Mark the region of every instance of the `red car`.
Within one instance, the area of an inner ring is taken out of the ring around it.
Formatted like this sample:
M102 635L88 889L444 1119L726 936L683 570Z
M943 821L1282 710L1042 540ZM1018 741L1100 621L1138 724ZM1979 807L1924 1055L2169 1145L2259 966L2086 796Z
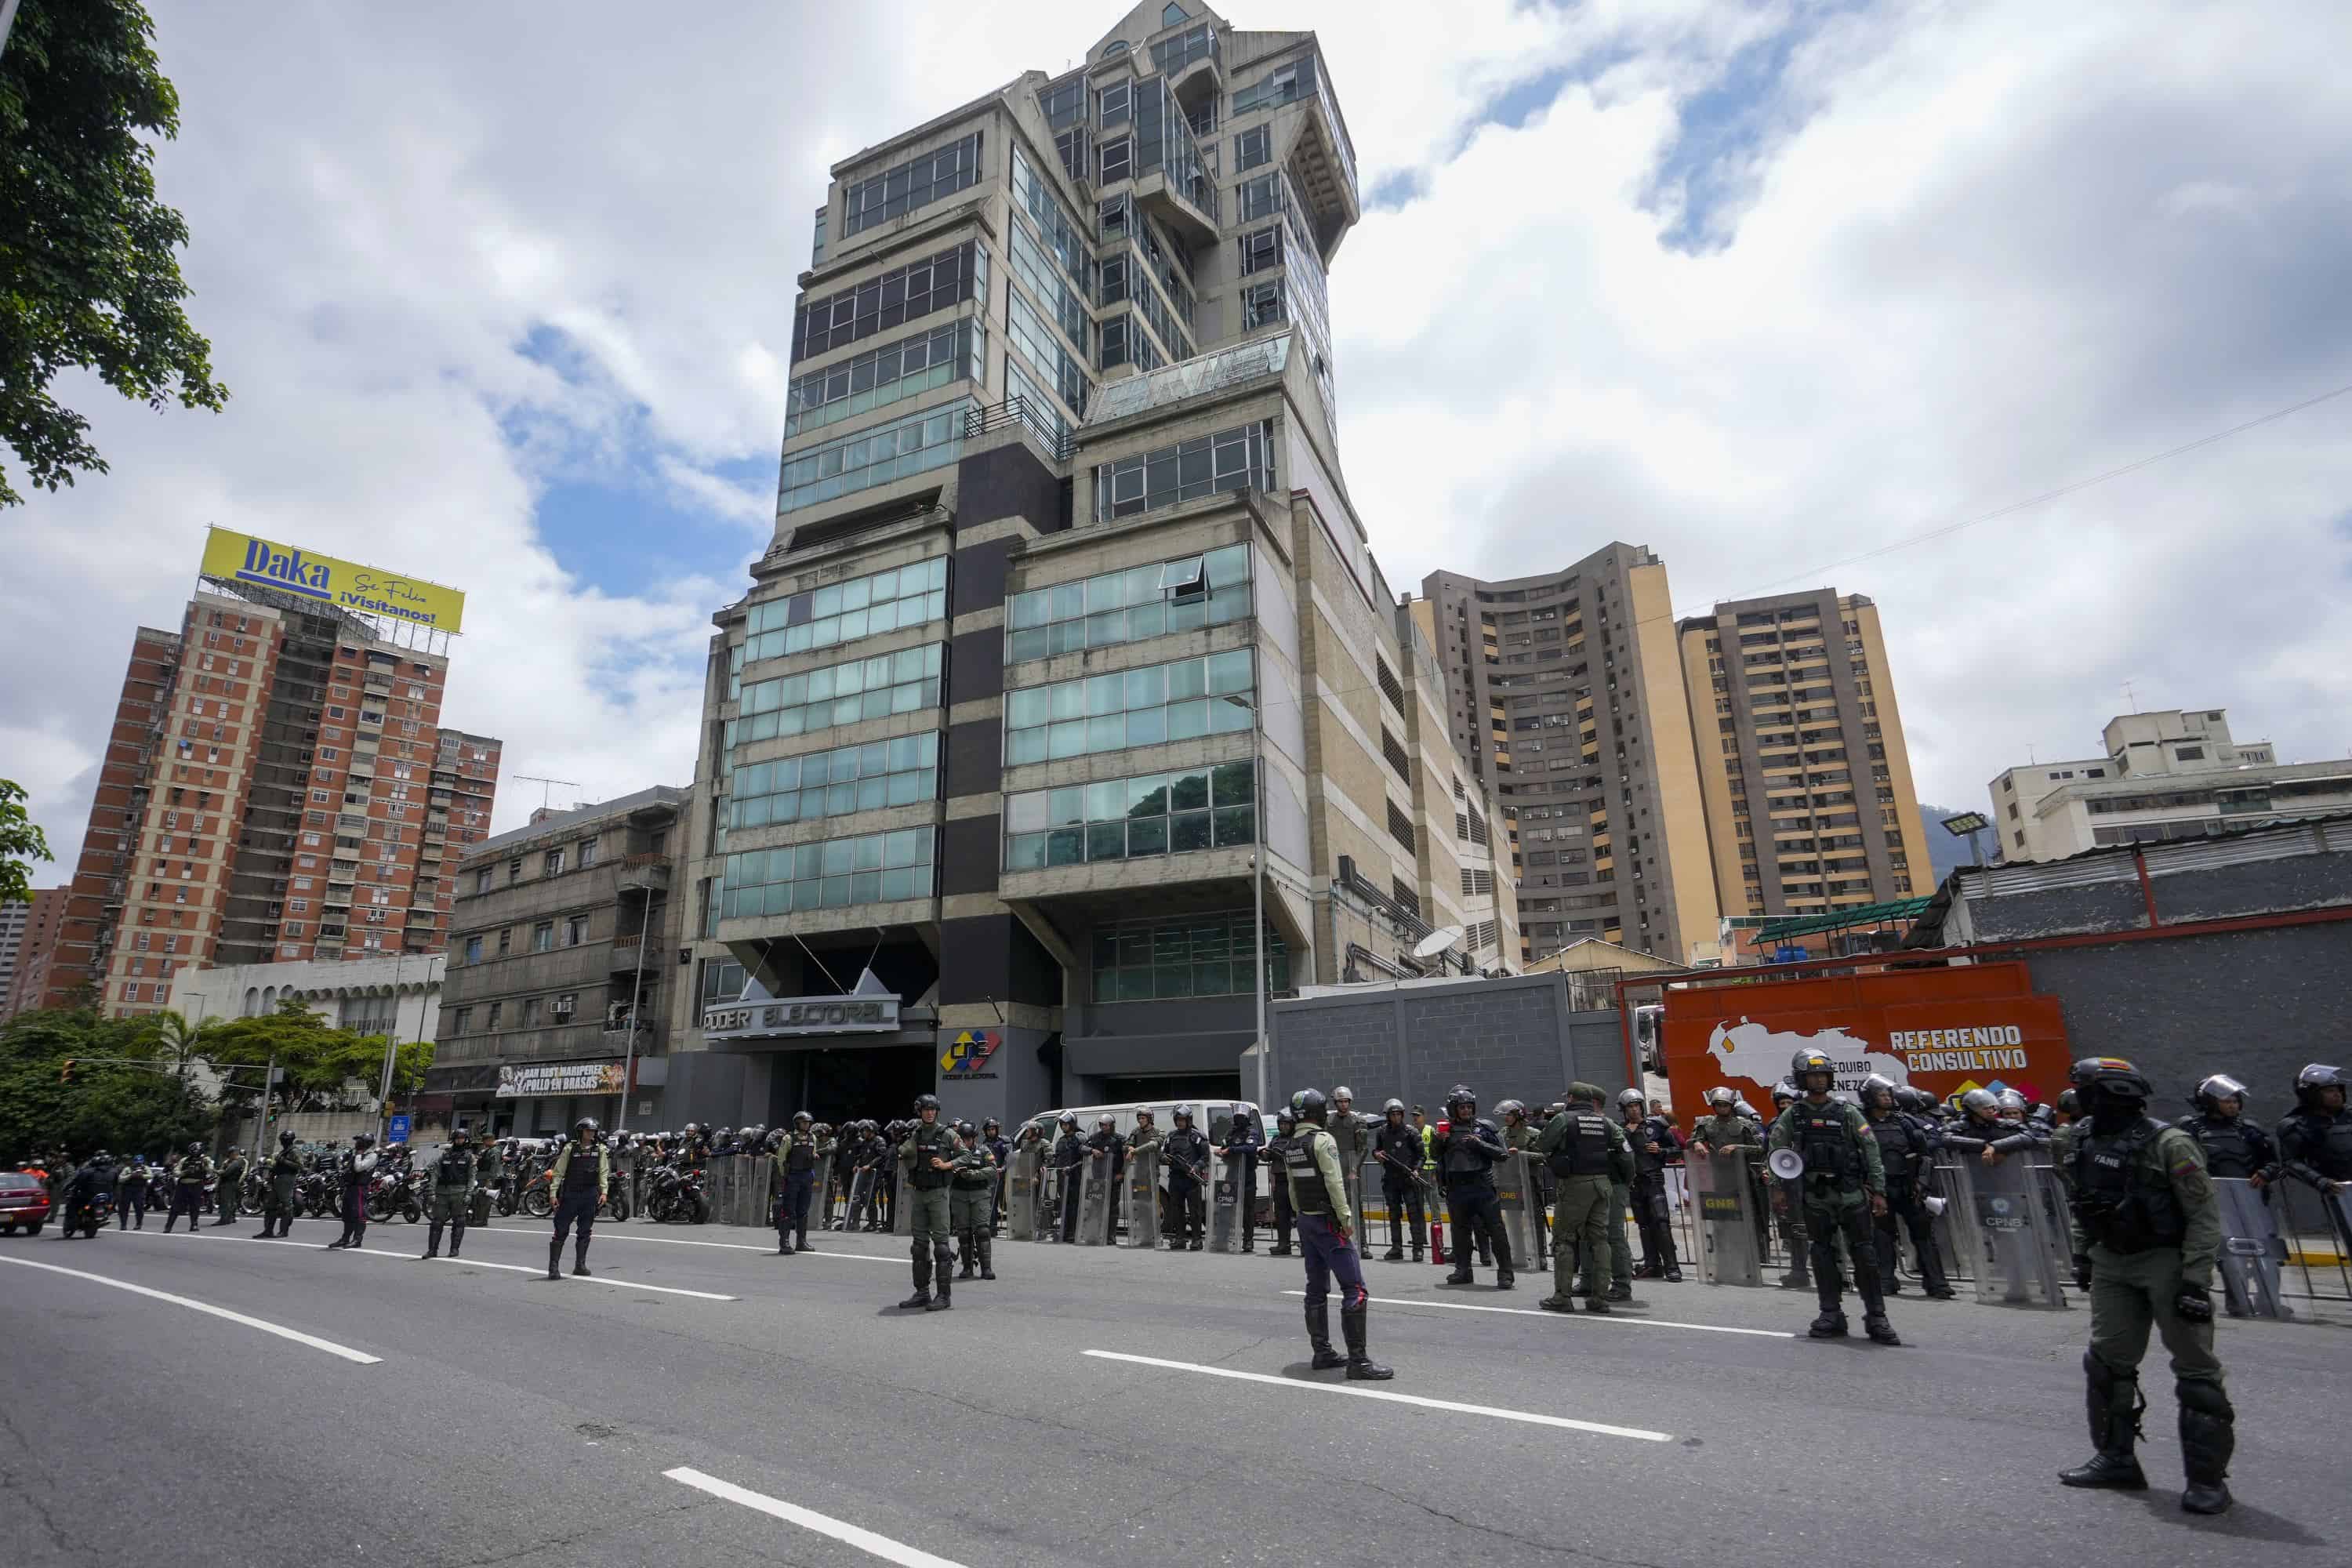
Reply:
M22 1173L0 1173L0 1235L13 1235L21 1225L29 1234L37 1235L48 1219L52 1205L42 1182L37 1178Z

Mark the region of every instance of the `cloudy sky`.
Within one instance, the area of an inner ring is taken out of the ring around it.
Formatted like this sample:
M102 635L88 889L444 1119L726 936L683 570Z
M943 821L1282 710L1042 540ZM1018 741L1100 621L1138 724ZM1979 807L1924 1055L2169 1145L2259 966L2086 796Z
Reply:
M1370 205L1331 279L1349 482L1392 584L1442 566L1496 575L1566 563L1614 538L1650 544L1668 562L1677 606L1828 581L1881 605L1923 797L1969 805L2012 760L2084 753L2131 685L2141 706L2228 705L2237 730L2307 761L2352 749L2352 395L1958 533L1874 553L2352 383L2351 11L2333 0L2241 5L1964 4L1233 0L1238 26L1318 28L1349 120ZM18 778L69 867L134 625L173 625L212 521L457 584L471 595L446 719L506 739L500 828L540 800L515 773L575 779L588 797L688 779L709 612L738 596L771 528L793 294L830 163L1033 68L1059 72L1120 14L1115 3L777 4L337 4L160 6L159 47L184 115L158 178L193 226L191 310L234 397L226 414L152 413L79 389L113 472L1 515L0 774Z

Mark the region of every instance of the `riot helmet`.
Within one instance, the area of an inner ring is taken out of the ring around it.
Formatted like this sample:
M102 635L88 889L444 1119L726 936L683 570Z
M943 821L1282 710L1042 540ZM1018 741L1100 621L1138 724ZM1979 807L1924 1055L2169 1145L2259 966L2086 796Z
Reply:
M1866 1077L1861 1087L1860 1097L1864 1109L1894 1108L1898 1102L1897 1086L1889 1079L1881 1074L1873 1073Z
M1803 1093L1825 1092L1834 1085L1835 1068L1833 1061L1824 1053L1816 1048L1796 1052L1791 1060L1790 1079ZM1817 1074L1825 1080L1817 1087L1809 1080Z
M1773 1086L1771 1097L1777 1108L1792 1101L1798 1098L1798 1091L1793 1081L1785 1078Z
M2077 1090L2070 1088L2061 1092L2055 1103L2058 1111L2071 1119L2081 1116L2081 1100Z
M1141 1107L1137 1110L1136 1114L1139 1128L1153 1125L1156 1120L1156 1112L1150 1107Z
M453 1144L461 1144L469 1142L471 1138L470 1131L462 1125L453 1129L449 1135L449 1142ZM280 1138L290 1137L290 1134L282 1134Z
M2226 1114L2225 1120L2234 1118L2242 1112L2247 1100L2247 1090L2243 1084L2229 1075L2218 1074L2208 1077L2197 1086L2192 1103L2199 1110L2210 1115L2222 1115L2221 1107L2223 1101L2233 1100L2237 1102Z
M2295 1091L2298 1107L2306 1110L2340 1109L2344 1104L2345 1080L2342 1069L2335 1066L2316 1062L2305 1065L2297 1075ZM2329 1090L2334 1090L2333 1103L2329 1098Z
M1736 1092L1727 1086L1719 1086L1707 1093L1706 1101L1720 1112L1730 1113L1735 1110L1737 1100Z
M353 1136L352 1144L355 1149L372 1147L375 1141L373 1134L362 1132ZM191 1152L196 1152L201 1146L192 1146Z
M1450 1119L1457 1110L1465 1110L1470 1116L1475 1117L1477 1104L1476 1097L1466 1085L1457 1084L1448 1090L1445 1107Z
M925 1111L935 1113L940 1109L940 1103L936 1094L925 1093L915 1098L913 1110L919 1120Z
M968 1142L976 1138L977 1132L973 1124L968 1119L961 1121L955 1124L954 1130L959 1137Z
M593 1141L598 1130L598 1125L594 1119L583 1116L574 1122L572 1129L575 1138L584 1141Z
M1393 1118L1405 1116L1406 1108L1401 1100L1391 1097L1383 1105L1383 1118Z
M1344 1111L1351 1109L1353 1100L1352 1090L1344 1085L1333 1089L1329 1097L1329 1102Z
M1733 1105L1735 1113L1755 1120L1760 1120L1760 1113L1743 1097L1736 1097Z
M289 1146L297 1142L296 1135L291 1130L281 1131L278 1135L278 1141L281 1146Z
M192 1156L201 1155L203 1152L203 1145L201 1142L192 1142L187 1147L187 1153Z
M1289 1105L1278 1109L1276 1115L1276 1128L1285 1132L1295 1131L1298 1119L1295 1109Z
M985 1119L982 1124L982 1129L984 1133L994 1134L1001 1132L1001 1123L997 1118L992 1116Z
M1328 1118L1329 1103L1320 1090L1310 1087L1301 1090L1294 1097L1295 1114L1298 1120L1319 1125L1326 1124ZM1347 1092L1343 1089L1336 1092L1342 1094Z
M1096 1125L1098 1131L1111 1131L1116 1130L1116 1117L1111 1113L1106 1112L1097 1116Z
M692 1137L698 1135L701 1130L697 1122L688 1121L682 1130L682 1136Z
M2127 1059L2113 1057L2081 1058L2071 1067L2070 1079L2078 1091L2095 1131L2111 1134L2130 1128L2142 1117L2152 1090L2147 1079Z
M1496 1109L1498 1117L1507 1121L1515 1116L1525 1120L1525 1106L1520 1100L1514 1099L1505 1099L1497 1103Z
M2046 1129L2053 1129L2057 1125L2055 1107L2044 1103L2037 1105L2029 1114L2029 1120Z
M1645 1098L1639 1089L1630 1087L1617 1095L1616 1103L1621 1111L1629 1108L1641 1109L1644 1106Z
M1246 1130L1252 1123L1251 1112L1248 1107L1237 1106L1234 1111L1233 1123L1235 1128Z
M1171 1121L1178 1123L1190 1123L1193 1119L1193 1111L1188 1103L1178 1103L1172 1112Z
M2028 1110L2028 1104L2022 1093L2013 1089L2004 1089L1998 1093L2000 1113L2004 1120L2021 1121Z
M1997 1096L1990 1090L1979 1087L1967 1091L1960 1097L1960 1108L1965 1115L1987 1121L1995 1119L2000 1109Z
M1078 1120L1074 1113L1066 1111L1058 1118L1058 1124L1066 1129L1076 1130L1078 1125Z
M793 1123L796 1128L805 1125L814 1126L814 1119L811 1113L803 1110L794 1113L793 1120Z

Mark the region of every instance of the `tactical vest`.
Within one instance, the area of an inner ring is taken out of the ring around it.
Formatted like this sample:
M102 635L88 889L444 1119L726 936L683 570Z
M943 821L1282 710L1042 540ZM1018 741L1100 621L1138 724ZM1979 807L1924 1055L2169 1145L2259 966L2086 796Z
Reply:
M1870 1131L1879 1143L1886 1179L1889 1184L1908 1184L1913 1178L1912 1157L1920 1151L1917 1131L1898 1113L1891 1113L1883 1118L1866 1120Z
M1804 1160L1807 1178L1832 1178L1842 1184L1856 1183L1863 1175L1863 1164L1854 1147L1843 1104L1831 1100L1817 1106L1806 1100L1795 1102L1795 1145Z
M2300 1124L2301 1157L2327 1179L2352 1182L2352 1110L2330 1116L2320 1112L2303 1112L2288 1120Z
M2219 1178L2246 1178L2253 1174L2257 1167L2242 1116L2226 1121L2204 1115L2182 1122L2183 1130L2190 1131L2206 1152L2209 1175Z
M1610 1142L1607 1119L1598 1113L1574 1113L1566 1118L1572 1131L1547 1158L1547 1164L1553 1173L1563 1178L1609 1174Z
M465 1190L472 1185L475 1164L471 1150L452 1146L444 1150L436 1163L435 1185L440 1190Z
M562 1192L564 1197L593 1196L597 1189L597 1153L593 1147L573 1144L570 1148L570 1154Z
M131 1166L122 1171L118 1182L121 1187L132 1189L144 1188L148 1180L148 1172L144 1166Z
M1452 1126L1443 1161L1443 1171L1448 1178L1487 1175L1493 1163L1492 1156L1473 1141L1483 1134L1491 1136L1482 1122Z
M815 1142L813 1135L794 1133L789 1136L785 1154L785 1168L788 1173L813 1171L816 1159Z
M2140 1156L2167 1125L2154 1119L2147 1119L2121 1135L2084 1135L2074 1150L2074 1212L2089 1239L2116 1253L2132 1254L2164 1247L2179 1247L2185 1235L2185 1221L2164 1173L2151 1170Z
M931 1168L929 1163L933 1156L952 1159L957 1152L953 1133L939 1123L918 1124L911 1135L914 1155L909 1173L909 1180L915 1188L925 1191L937 1190L948 1184L950 1173Z
M1328 1217L1333 1214L1329 1194L1314 1152L1314 1131L1309 1130L1276 1141L1268 1150L1279 1160L1290 1184L1290 1198L1294 1211L1299 1215Z

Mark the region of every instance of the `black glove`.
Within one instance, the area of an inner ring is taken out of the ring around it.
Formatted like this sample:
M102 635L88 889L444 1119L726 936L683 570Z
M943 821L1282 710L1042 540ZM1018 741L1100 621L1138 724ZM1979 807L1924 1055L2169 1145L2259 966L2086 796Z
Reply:
M2093 1260L2085 1254L2075 1254L2072 1259L2074 1277L2077 1289L2086 1292L2091 1289L2093 1275Z
M2184 1321L2196 1323L2210 1322L2214 1315L2209 1290L2205 1287L2182 1285L2174 1300L2175 1313Z

